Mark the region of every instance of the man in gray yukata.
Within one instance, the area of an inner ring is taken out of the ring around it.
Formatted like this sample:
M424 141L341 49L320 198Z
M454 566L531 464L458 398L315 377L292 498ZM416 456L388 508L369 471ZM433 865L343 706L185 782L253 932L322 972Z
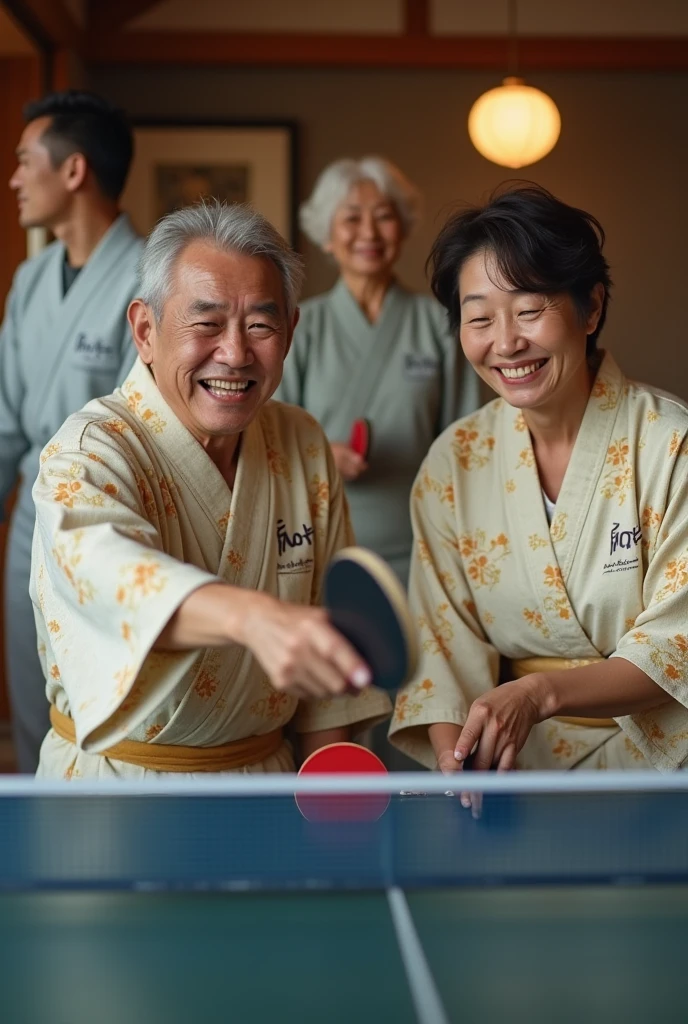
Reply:
M35 772L40 747L49 727L45 682L39 661L29 582L34 514L31 490L38 473L40 452L67 417L92 399L111 392L126 376L136 356L125 314L137 291L137 264L143 243L118 205L133 155L133 134L123 115L97 96L71 91L53 94L26 107L27 124L17 148L18 166L9 183L17 196L21 226L48 228L57 240L18 268L8 299L0 336L0 517L19 474L20 484L9 532L5 584L5 628L8 680L18 767L21 772Z

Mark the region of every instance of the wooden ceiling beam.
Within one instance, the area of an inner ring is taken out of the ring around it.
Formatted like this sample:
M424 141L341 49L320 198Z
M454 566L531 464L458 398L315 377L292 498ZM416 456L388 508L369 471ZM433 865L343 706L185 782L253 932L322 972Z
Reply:
M262 34L147 32L140 31L102 34L89 33L85 59L91 64L148 65L289 67L293 68L324 67L384 69L448 69L507 73L509 44L507 37L434 37L418 34L383 37L372 36L291 34ZM519 41L519 71L626 71L657 72L688 71L688 37L625 38L522 37Z
M59 0L2 0L4 5L27 32L39 45L46 46L50 49L65 48L81 51L84 40L84 34L73 18L67 7Z
M429 0L404 0L404 26L405 34L411 36L428 36L430 32L430 23Z
M88 17L89 35L95 34L115 32L123 28L126 24L158 4L161 0L89 0L88 9Z

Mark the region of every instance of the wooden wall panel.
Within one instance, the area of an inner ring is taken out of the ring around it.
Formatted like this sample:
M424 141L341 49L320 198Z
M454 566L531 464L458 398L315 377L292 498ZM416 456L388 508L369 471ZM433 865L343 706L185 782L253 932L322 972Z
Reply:
M26 256L26 234L18 223L16 199L7 184L16 166L15 149L23 128L22 108L26 102L37 97L41 91L41 71L39 58L34 56L0 58L0 95L2 99L0 106L0 223L2 227L2 244L0 248L0 303L3 308L15 269ZM5 679L5 659L2 624L0 617L0 722L10 717ZM6 536L6 525L0 523L0 572L4 572L4 555ZM0 615L2 615L2 587L0 583Z

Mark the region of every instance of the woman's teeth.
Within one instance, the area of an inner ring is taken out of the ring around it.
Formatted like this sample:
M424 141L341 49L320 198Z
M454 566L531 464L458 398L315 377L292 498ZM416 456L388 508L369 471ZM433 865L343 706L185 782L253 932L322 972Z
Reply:
M528 365L514 368L508 367L500 367L499 370L504 376L510 379L514 379L524 377L537 371L547 360L540 360Z

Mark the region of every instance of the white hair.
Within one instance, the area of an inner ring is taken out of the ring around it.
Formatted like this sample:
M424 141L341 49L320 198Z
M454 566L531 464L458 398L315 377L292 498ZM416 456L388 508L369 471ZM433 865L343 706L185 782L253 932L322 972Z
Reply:
M288 317L292 317L297 305L304 274L303 262L271 224L259 213L248 205L223 203L213 198L194 205L177 210L160 219L148 238L139 261L140 298L152 307L156 320L161 321L165 303L170 296L177 259L185 248L194 241L206 241L221 251L263 257L272 261L279 271L283 285Z
M372 181L378 188L395 206L402 224L405 237L409 234L420 216L421 198L419 191L394 164L381 157L369 156L358 160L344 159L336 161L323 170L317 180L310 196L299 208L299 223L305 234L318 246L325 246L330 236L332 219L337 208L346 198L353 186L363 181Z

